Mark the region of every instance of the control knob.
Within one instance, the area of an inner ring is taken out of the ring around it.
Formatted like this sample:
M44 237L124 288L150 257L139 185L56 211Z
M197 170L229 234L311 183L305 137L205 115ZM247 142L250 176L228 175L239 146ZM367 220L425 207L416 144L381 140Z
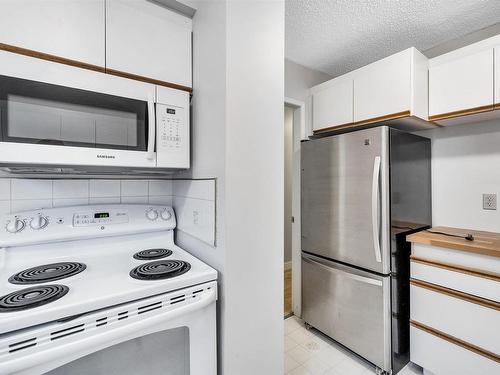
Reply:
M19 232L23 230L25 226L25 222L17 217L14 218L14 219L8 222L6 226L6 230L11 233L15 233Z
M164 209L161 213L161 215L160 213L162 219L166 221L168 221L172 216L171 212L167 209Z
M39 230L45 228L48 224L48 218L41 215L36 215L30 222L30 227L35 230Z
M146 211L146 215L147 219L151 220L152 221L156 220L158 217L158 212L154 209L150 209Z

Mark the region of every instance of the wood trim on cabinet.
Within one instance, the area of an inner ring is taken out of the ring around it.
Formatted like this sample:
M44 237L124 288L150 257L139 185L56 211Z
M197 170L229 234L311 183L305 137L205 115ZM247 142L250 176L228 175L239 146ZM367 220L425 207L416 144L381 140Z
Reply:
M412 255L410 258L412 262L423 264L430 266L444 269L469 275L500 282L500 274L493 272L486 271L473 268L466 267L458 265L430 260L423 258L417 257Z
M451 289L434 284L411 278L410 283L411 285L423 288L429 290L455 298L463 300L467 302L479 305L499 311L500 311L500 303L498 302L480 297L466 293Z
M185 91L192 93L192 88L190 87L155 79L111 69L66 58L29 49L24 48L2 43L0 43L0 50L49 61L67 65L75 67L99 72L134 80Z
M492 111L495 109L495 105L485 105L487 106L483 106L477 107L461 110L445 113L429 116L429 121L434 121L447 119L464 116L480 113Z
M368 119L355 122L353 124L357 126L370 124L378 122L393 120L411 116L411 112L408 110L404 111L390 114L373 118Z
M103 67L78 61L49 54L7 44L0 43L0 50L40 59L72 66L89 70L105 73L105 68Z
M333 131L344 129L351 128L355 126L354 123L346 123L344 124L332 126L326 128L322 128L317 130L313 130L313 134L318 134L327 133Z
M358 127L359 126L372 124L374 123L386 121L398 119L410 116L410 111L405 111L382 116L360 121L356 122L342 124L316 130L313 130L313 134L320 134L345 129Z
M445 333L413 320L410 320L410 325L425 332L442 339L448 342L456 345L489 359L500 363L500 355L494 353L472 344Z
M142 76L117 70L106 68L105 71L108 74L121 77L153 84L166 87L189 92L190 93L192 92L192 88L185 86L160 80L155 79Z

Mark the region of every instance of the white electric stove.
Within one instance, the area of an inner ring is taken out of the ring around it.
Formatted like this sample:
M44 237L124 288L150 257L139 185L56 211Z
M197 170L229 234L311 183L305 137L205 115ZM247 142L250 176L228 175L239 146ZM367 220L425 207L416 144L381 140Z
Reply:
M215 302L217 298L217 272L175 245L173 231L177 224L172 207L144 205L101 205L57 208L17 213L3 217L0 233L0 374L119 374L156 373L181 375L216 374L216 323Z

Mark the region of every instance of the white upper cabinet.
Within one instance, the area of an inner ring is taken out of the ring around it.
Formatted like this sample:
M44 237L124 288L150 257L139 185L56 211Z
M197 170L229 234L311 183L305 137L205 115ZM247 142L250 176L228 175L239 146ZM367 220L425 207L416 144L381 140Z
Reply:
M428 59L413 47L329 81L325 82L310 89L313 105L312 118L313 132L326 132L347 127L354 127L379 122L393 120L393 126L400 126L405 129L416 129L428 127L428 68Z
M500 109L500 45L499 45L495 47L494 52L494 59L495 65L494 70L495 74L494 75L495 80L494 85L495 89L494 94L494 101L497 109Z
M106 0L106 68L188 87L192 87L191 68L191 48L192 20L148 1L112 0Z
M479 112L492 109L494 102L494 51L492 47L484 50L470 54L466 54L455 52L440 56L431 60L429 70L429 115L431 120L437 120L467 114Z
M51 0L2 0L0 6L0 43L33 50L103 67L105 63L105 0L73 0L69 1Z
M314 131L331 127L352 124L353 120L353 83L352 79L335 79L328 82L327 87L322 87L312 94L313 106L313 115L312 122Z
M427 76L428 62L427 58L414 48L410 48L354 71L354 123L367 122L409 116L415 116L427 120Z

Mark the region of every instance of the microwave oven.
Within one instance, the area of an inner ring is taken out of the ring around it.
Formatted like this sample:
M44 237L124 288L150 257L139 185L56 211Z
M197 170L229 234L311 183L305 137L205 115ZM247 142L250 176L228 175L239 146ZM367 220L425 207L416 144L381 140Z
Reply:
M13 172L41 171L70 173L101 172L165 172L190 168L189 92L66 65L2 51L0 55L0 167Z

